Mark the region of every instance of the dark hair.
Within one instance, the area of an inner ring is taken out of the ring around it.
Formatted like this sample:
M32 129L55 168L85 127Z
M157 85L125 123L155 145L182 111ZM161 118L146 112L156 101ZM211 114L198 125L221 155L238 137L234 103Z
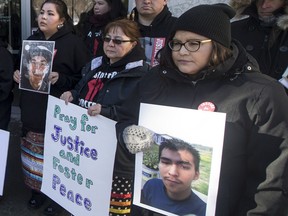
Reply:
M110 29L114 29L121 28L124 34L128 37L133 41L136 41L139 45L140 43L139 39L141 35L138 27L137 23L126 18L125 19L121 19L108 23L104 30L103 35L104 36L106 36L108 33Z
M221 44L214 41L212 41L212 51L209 63L208 62L209 67L214 67L222 63L227 59L232 56L232 50L229 48L225 47Z
M193 157L193 159L195 166L195 171L199 172L200 159L200 155L198 151L190 144L180 139L172 138L170 139L164 139L164 141L162 141L159 147L159 159L160 159L163 149L168 149L172 151L186 150L186 151L190 152Z
M31 46L31 48L29 50L29 56L28 54L29 60L28 58L29 62L33 57L38 56L42 56L47 60L45 61L50 62L52 58L52 52L47 49L46 47L39 45L37 46Z
M62 0L47 0L43 2L40 8L42 9L45 4L48 3L54 4L56 8L57 13L58 13L60 18L64 18L64 25L67 25L73 29L73 21L71 17L70 17L68 13L68 9L66 3Z
M212 41L212 52L210 57L210 61L209 61L207 66L209 69L209 67L213 68L222 63L227 59L232 56L232 50L229 48L227 48L222 45L221 44L214 41ZM168 43L174 36L176 32L175 31L167 42L163 49L160 50L157 55L157 61L158 59L160 65L172 68L177 69L177 68L172 58L172 50L169 48Z

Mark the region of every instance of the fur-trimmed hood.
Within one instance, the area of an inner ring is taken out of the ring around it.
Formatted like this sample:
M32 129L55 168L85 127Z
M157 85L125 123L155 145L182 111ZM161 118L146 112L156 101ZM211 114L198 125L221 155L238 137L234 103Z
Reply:
M230 0L229 3L230 6L236 11L236 15L235 18L240 18L246 14L243 14L243 11L250 6L251 6L251 4L256 2L256 0ZM286 4L284 11L285 11L285 14L284 14L278 18L277 23L278 27L284 30L288 30L288 0L285 0L285 4Z

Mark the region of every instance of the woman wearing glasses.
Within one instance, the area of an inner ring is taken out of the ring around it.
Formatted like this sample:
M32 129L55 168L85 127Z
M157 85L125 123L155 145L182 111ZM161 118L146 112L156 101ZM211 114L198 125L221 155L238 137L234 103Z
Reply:
M231 40L230 25L230 19L236 14L227 4L216 4L214 5L200 5L192 8L180 16L177 21L169 42L160 55L160 65L153 68L141 81L135 97L128 100L123 108L134 107L138 109L140 102L215 112L221 112L226 113L226 124L224 140L222 161L215 216L266 215L287 215L287 192L288 146L288 99L282 86L275 80L260 73L258 65L255 60L244 49L239 42ZM134 125L127 127L132 120L136 125L139 120L131 118L127 123L127 115L131 114L131 108L126 112L125 118L120 118L117 128L121 133L124 127L140 131L141 127ZM141 133L136 133L129 140L138 140L134 136L141 138ZM141 142L136 142L137 149L141 148ZM127 148L133 152L134 148L127 144ZM133 110L136 117L139 110ZM184 126L183 130L190 130ZM181 122L177 125L181 127Z
M61 97L66 103L71 102L88 109L88 114L93 115L101 114L106 117L118 121L118 110L122 103L126 99L132 94L141 77L148 71L148 66L145 62L145 54L144 50L141 46L139 40L140 33L136 23L127 19L122 19L109 23L104 30L104 49L105 55L94 59L83 69L84 76L73 90L63 93ZM112 186L110 215L129 215L132 198L133 162L134 156L128 152L125 148L119 147L117 149L114 168L113 187ZM117 207L117 203L123 204ZM114 186L117 181L118 185ZM124 187L119 186L124 185Z

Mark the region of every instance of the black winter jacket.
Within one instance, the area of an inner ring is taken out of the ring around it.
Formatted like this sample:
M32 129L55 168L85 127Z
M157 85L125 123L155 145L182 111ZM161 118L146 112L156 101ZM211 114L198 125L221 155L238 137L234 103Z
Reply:
M8 124L10 120L11 110L11 106L13 99L13 95L12 91L13 87L13 61L12 56L7 49L7 44L1 41L0 42L0 129L7 130Z
M82 73L82 78L79 82L71 92L73 97L73 103L80 105L78 100L82 90L98 71L106 72L107 68L111 71L116 71L119 73L111 79L106 82L101 90L97 94L96 100L92 102L101 104L101 115L113 120L118 121L118 116L117 112L118 108L133 92L139 82L140 78L148 71L149 67L144 61L145 57L144 51L138 44L133 50L124 57L115 63L110 65L109 60L106 56L98 57L94 59L83 68ZM91 64L98 66L91 70Z
M147 37L156 38L163 37L167 38L170 36L171 30L172 30L177 19L175 16L174 18L166 5L163 10L158 14L149 26L142 25L138 20L138 13L136 8L133 9L131 15L129 16L134 16L133 20L137 22L140 29L141 36L143 37Z
M221 170L216 210L216 216L245 216L250 209L256 208L255 195L258 204L266 206L268 214L258 214L262 215L287 215L287 190L288 180L284 178L288 159L288 99L282 86L275 80L259 72L258 66L254 58L247 54L240 44L233 42L233 56L213 70L202 71L202 76L196 80L191 79L180 72L173 69L156 66L142 80L137 91L137 95L129 100L123 107L121 118L117 126L118 139L124 147L121 133L128 124L137 124L138 120L140 102L154 104L195 109L203 102L212 102L216 107L215 111L226 113L226 123ZM134 107L134 112L125 110L124 107ZM258 185L266 179L266 175L270 176L264 185ZM283 149L281 157L278 156ZM181 127L180 121L177 127ZM184 125L183 130L187 130Z
M263 21L259 20L255 3L253 0L252 3L248 4L244 1L231 1L235 3L233 5L239 14L239 19L246 15L250 16L238 21L234 21L231 26L232 26L232 37L240 41L248 53L250 53L257 60L260 67L261 72L270 76L276 79L280 79L282 75L288 66L288 13L288 6L286 6L286 11L283 9L276 11L275 14L276 19L274 24L266 25Z
M93 14L93 10L89 12L88 12L86 16L86 18L83 23L78 23L78 25L77 25L79 33L81 36L89 51L91 57L95 58L96 57L104 55L103 46L103 39L102 39L105 26L112 20L106 15L102 16L104 17L99 16L99 23L92 24L89 18L94 15Z
M116 71L120 68L124 68L114 77L106 82L101 90L97 94L95 98L97 98L95 102L101 104L101 115L113 120L117 121L119 118L118 110L122 107L124 101L133 96L141 78L148 72L149 66L144 62L145 58L145 54L140 45L137 45L131 52L118 61L111 65L109 63L109 59L105 56L96 58L86 65L83 71L83 77L72 92L73 98L73 103L79 104L78 98L81 93L81 91L93 77L93 75L99 71L105 71L108 66L111 72L111 69ZM114 165L114 175L129 178L134 178L131 174L134 170L134 155L130 153L124 146L117 145L117 147ZM91 64L99 66L92 70L91 69ZM134 108L130 107L128 110Z
M80 79L81 77L81 70L84 65L89 61L89 54L85 45L82 40L72 33L72 29L71 29L65 25L59 31L49 38L49 41L55 41L54 56L52 70L59 73L59 78L57 82L53 85L51 85L50 94L54 96L59 98L62 93L69 90L73 88ZM20 99L21 117L23 125L24 132L30 130L35 132L44 133L45 129L46 114L48 95L38 93L29 91L22 90ZM46 40L42 32L38 31L35 35L30 36L27 40Z

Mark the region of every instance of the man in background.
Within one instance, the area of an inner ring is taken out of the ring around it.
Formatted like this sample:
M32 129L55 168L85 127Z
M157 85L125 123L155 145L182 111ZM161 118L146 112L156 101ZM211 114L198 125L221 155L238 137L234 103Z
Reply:
M147 59L147 63L152 66L158 65L156 58L157 53L164 45L174 25L177 18L172 16L172 14L169 10L167 6L168 0L135 0L136 7L132 11L129 18L137 22L139 26L141 35L142 37L140 41L145 50L146 55Z
M288 26L288 0L257 0L247 1L231 0L230 5L237 11L238 17L236 18L243 18L232 23L232 37L240 41L248 53L249 53L259 62L260 71L278 80L283 78L285 70L288 71L288 32L287 34Z

